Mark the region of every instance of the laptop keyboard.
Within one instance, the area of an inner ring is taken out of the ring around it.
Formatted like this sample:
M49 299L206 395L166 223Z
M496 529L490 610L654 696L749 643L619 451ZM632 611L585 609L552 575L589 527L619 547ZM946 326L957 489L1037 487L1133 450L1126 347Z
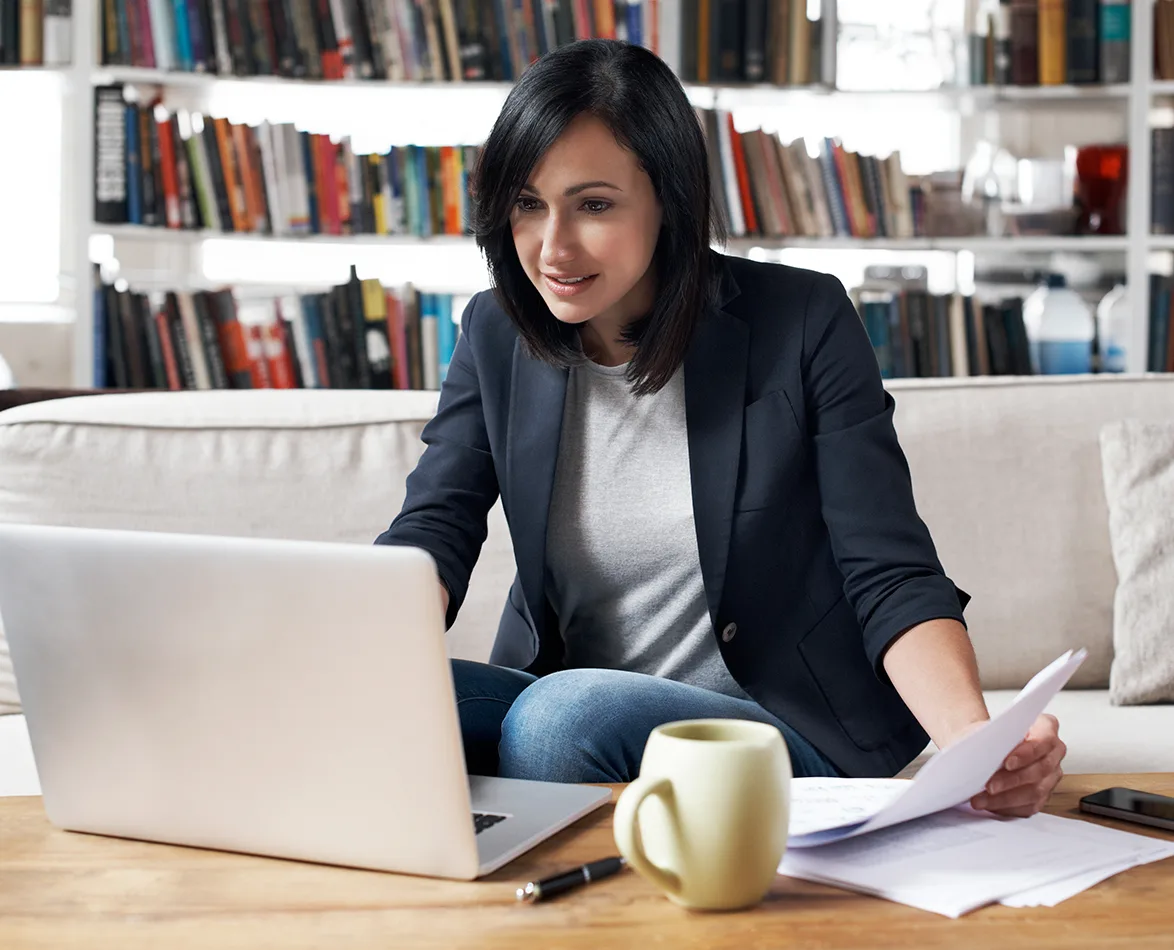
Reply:
M476 835L478 834L502 821L503 821L509 816L496 814L473 813L473 818Z

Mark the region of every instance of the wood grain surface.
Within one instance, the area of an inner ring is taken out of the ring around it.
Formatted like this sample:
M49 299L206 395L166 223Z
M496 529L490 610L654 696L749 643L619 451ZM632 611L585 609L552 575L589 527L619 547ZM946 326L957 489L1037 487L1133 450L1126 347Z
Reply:
M1174 948L1174 859L1127 871L1054 908L1012 909L991 905L956 921L886 901L780 876L765 901L753 910L728 913L698 913L678 908L630 870L541 905L518 905L513 892L523 883L616 852L607 805L486 879L474 883L451 882L95 836L58 830L47 823L39 798L0 798L0 947L4 950L187 950L191 948L304 948L406 950L413 948L584 948L786 948L1026 948ZM1048 809L1053 814L1078 817L1078 797L1114 784L1174 795L1174 774L1065 776ZM1104 819L1093 819L1110 826L1171 839L1172 834Z

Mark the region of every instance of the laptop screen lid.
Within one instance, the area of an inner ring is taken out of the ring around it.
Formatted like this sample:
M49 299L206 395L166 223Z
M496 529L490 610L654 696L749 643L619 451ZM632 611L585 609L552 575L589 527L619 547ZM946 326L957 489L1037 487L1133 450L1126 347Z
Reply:
M472 877L478 858L435 569L429 554L415 548L0 524L0 613L6 629L49 818L60 827L112 835L420 874Z

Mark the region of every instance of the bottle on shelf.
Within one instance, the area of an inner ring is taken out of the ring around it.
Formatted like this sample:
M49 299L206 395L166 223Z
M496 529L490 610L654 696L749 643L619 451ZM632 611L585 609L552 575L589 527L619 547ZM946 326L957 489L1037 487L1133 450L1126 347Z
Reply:
M1077 292L1068 287L1064 274L1052 273L1047 276L1046 283L1035 290L1024 300L1023 315L1028 337L1034 373L1046 375L1090 373L1092 369L1092 355L1096 329L1092 312Z
M1097 333L1100 346L1102 372L1126 372L1127 355L1131 321L1132 317L1127 288L1124 284L1117 284L1099 302L1096 312Z

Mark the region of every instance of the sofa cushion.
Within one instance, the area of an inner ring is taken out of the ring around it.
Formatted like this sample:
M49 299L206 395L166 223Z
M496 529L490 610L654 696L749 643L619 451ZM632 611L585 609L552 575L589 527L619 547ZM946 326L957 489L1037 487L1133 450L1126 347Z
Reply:
M1086 690L1064 689L1052 700L1046 711L1056 716L1060 725L1060 736L1068 748L1062 769L1069 774L1151 772L1174 772L1174 743L1168 740L1174 733L1174 705L1116 707L1111 704L1108 690ZM995 690L984 693L989 711L994 716L1011 704L1019 690ZM900 777L912 777L936 750L932 742L923 753L900 773Z
M256 390L113 395L58 400L19 406L0 414L0 521L195 533L372 543L403 505L406 478L422 452L421 427L436 412L436 392ZM486 660L514 571L510 541L499 503L490 515L489 535L459 618L447 637L451 654L465 658ZM19 706L6 644L0 630L0 712L15 711Z
M930 529L946 572L974 598L965 613L985 689L1017 688L1067 649L1086 646L1090 655L1072 681L1072 687L1108 687L1112 649L1112 615L1116 576L1111 555L1099 440L1101 426L1125 418L1163 422L1174 416L1174 376L1106 377L1035 377L892 381L888 385L897 400L896 427L909 460L918 510Z
M1174 425L1123 421L1103 427L1101 438L1105 488L1108 501L1112 549L1118 575L1114 619L1114 654L1109 690L1114 704L1174 702Z

